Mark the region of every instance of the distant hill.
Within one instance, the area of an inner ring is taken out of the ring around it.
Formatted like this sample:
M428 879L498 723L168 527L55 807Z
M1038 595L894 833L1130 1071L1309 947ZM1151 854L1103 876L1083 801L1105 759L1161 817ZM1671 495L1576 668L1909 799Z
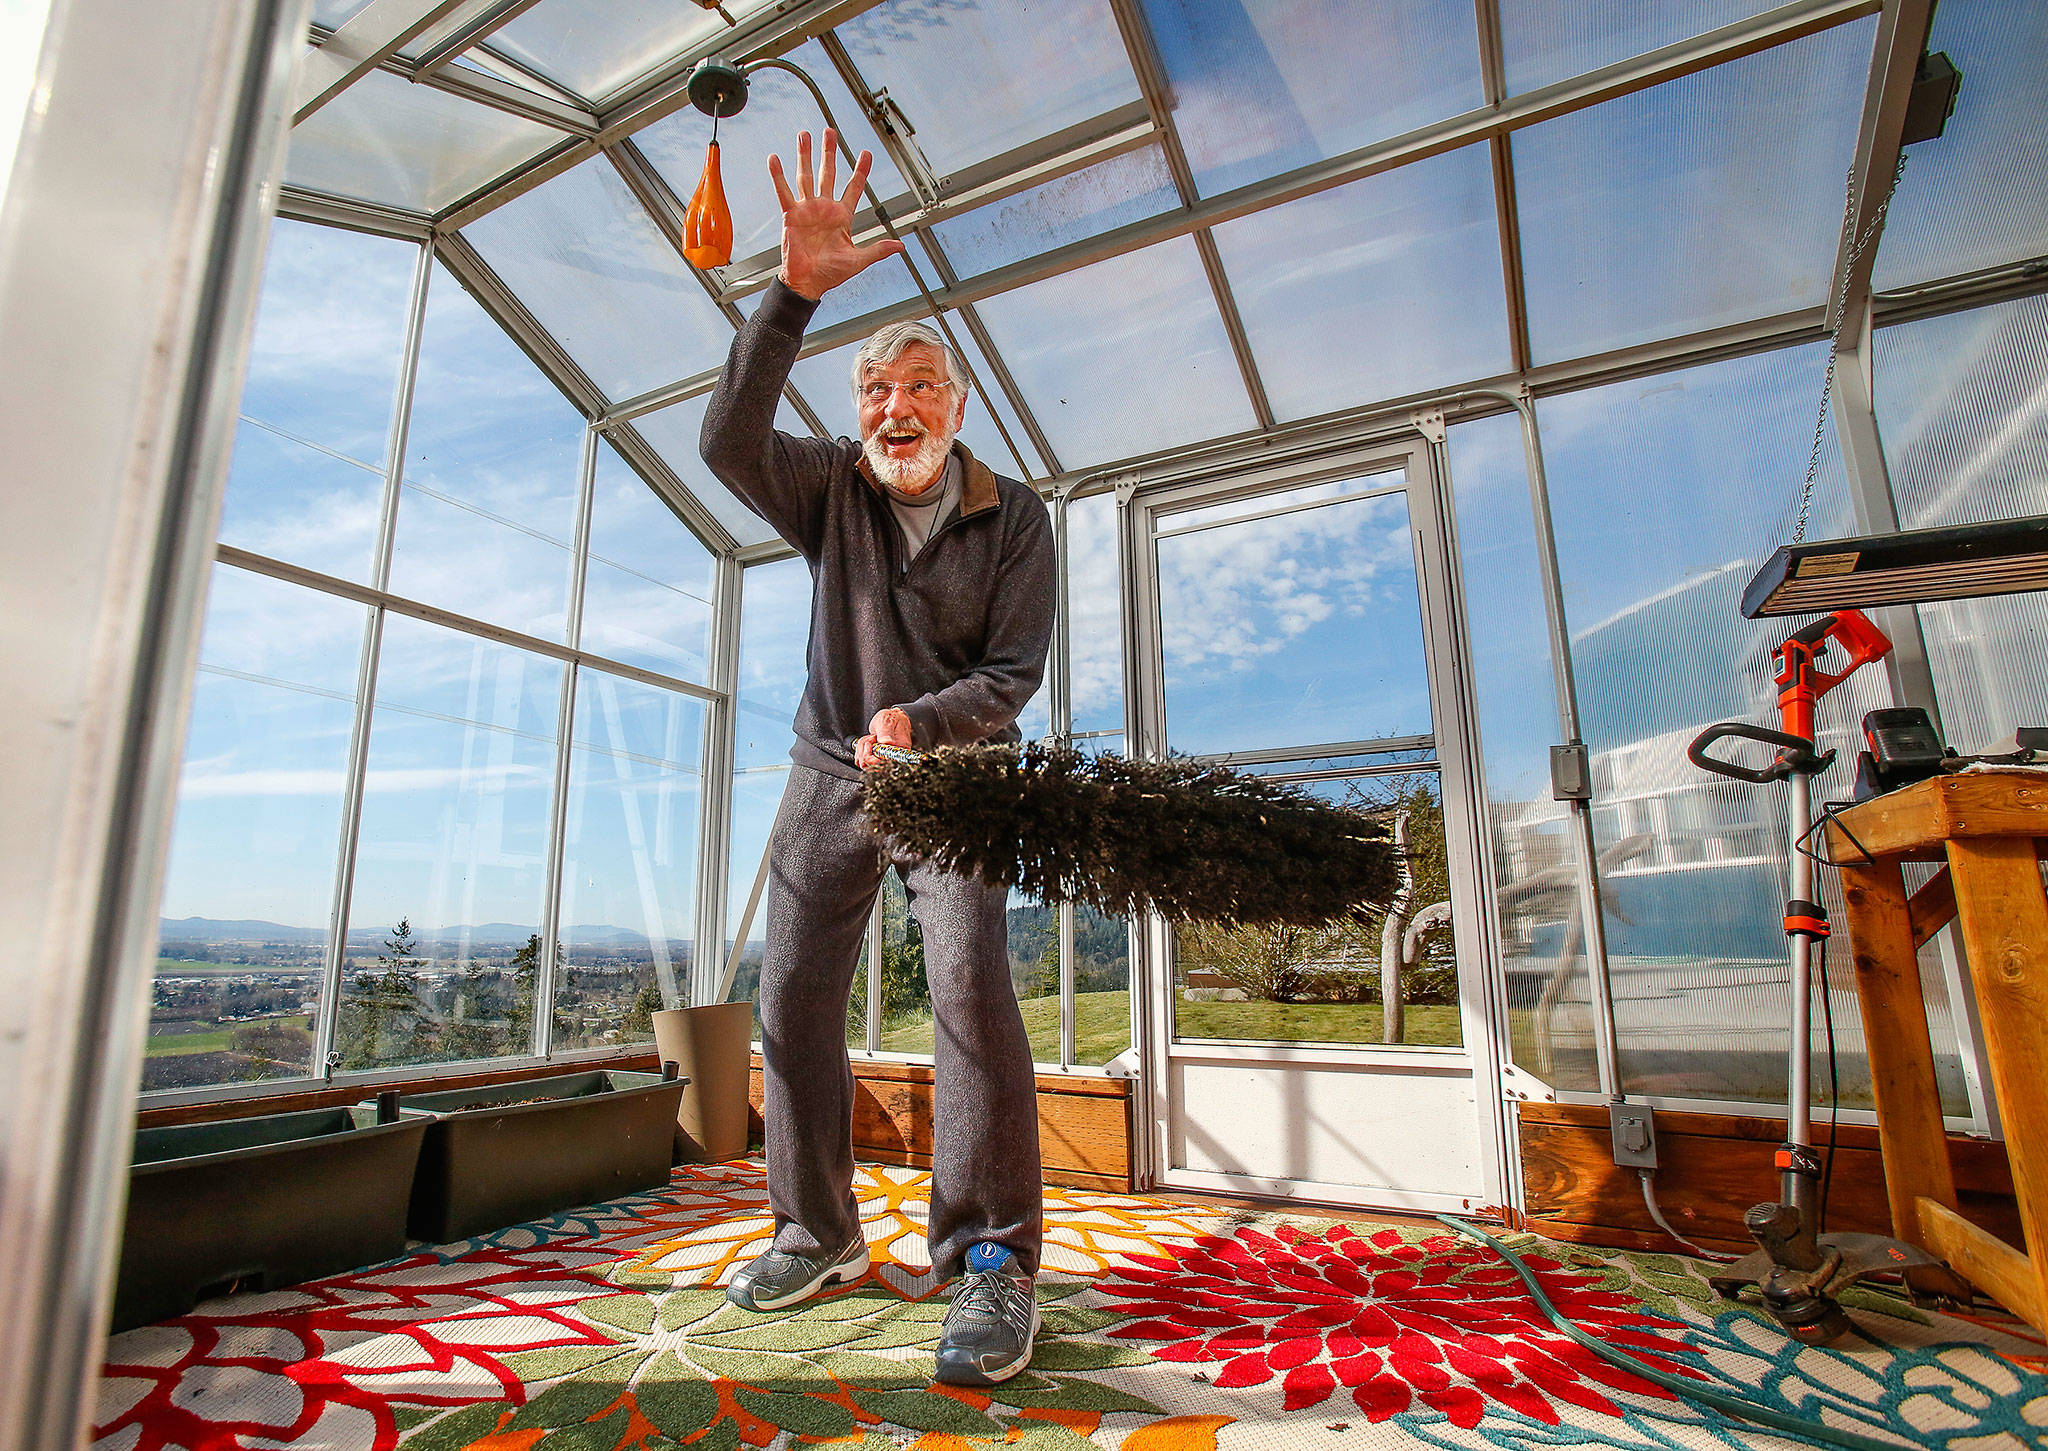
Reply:
M192 918L160 920L160 938L167 942L215 944L232 943L319 943L325 939L325 929L290 926L262 920ZM535 926L497 922L480 924L465 930L459 926L417 930L415 936L422 945L453 943L465 936L478 945L521 945L538 930ZM563 929L564 939L578 945L648 946L649 940L644 933L609 925L579 925ZM356 927L349 934L351 945L381 944L389 929ZM686 945L689 939L671 939Z
M211 943L240 942L267 942L318 943L326 938L326 929L289 926L266 921L242 919L228 920L192 917L183 919L160 919L160 938L167 941Z

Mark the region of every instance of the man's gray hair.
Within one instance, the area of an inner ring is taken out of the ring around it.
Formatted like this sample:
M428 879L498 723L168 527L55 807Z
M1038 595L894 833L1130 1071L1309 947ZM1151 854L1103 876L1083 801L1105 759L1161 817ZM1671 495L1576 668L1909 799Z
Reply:
M921 321L903 321L883 326L865 340L854 357L851 368L851 386L858 401L866 367L870 364L888 365L895 362L910 345L921 343L931 347L942 357L947 383L963 395L968 391L969 379L960 359L938 330Z

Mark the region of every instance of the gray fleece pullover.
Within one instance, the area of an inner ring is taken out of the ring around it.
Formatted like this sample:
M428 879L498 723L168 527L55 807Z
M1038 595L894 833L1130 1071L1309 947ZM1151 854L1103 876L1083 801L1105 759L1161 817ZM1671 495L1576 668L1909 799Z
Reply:
M912 558L886 497L854 441L799 437L774 430L774 414L815 304L777 281L738 333L706 412L699 447L711 471L807 560L814 578L807 679L795 723L794 761L844 778L859 779L852 749L878 711L894 706L907 713L917 748L1021 738L1015 720L1041 682L1054 619L1055 555L1049 512L1035 491L1019 481L998 477L956 441L963 479L958 510Z

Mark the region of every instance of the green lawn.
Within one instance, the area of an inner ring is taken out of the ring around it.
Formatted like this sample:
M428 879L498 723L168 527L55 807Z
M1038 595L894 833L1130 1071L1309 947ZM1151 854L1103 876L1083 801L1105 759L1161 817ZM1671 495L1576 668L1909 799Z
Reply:
M1256 1041L1309 1042L1374 1045L1381 1042L1382 1016L1379 1004L1341 1004L1205 1001L1176 1004L1176 1035L1182 1039L1240 1039ZM1409 1046L1458 1046L1462 1043L1459 1010L1455 1005L1410 1005L1404 1013L1404 1045Z
M1127 992L1120 990L1075 994L1076 1063L1096 1067L1130 1046ZM1056 995L1027 1000L1020 1004L1036 1062L1059 1062L1059 1004ZM935 1034L929 1018L883 1030L881 1045L884 1051L915 1054L932 1054Z
M1177 1032L1181 1038L1378 1045L1381 1033L1381 1014L1377 1004L1287 1004L1253 1001L1178 1003ZM1128 997L1122 990L1075 995L1077 1063L1097 1067L1129 1046ZM1458 1008L1451 1005L1412 1005L1406 1010L1405 1039L1408 1046L1457 1046L1462 1042ZM1043 996L1020 1004L1036 1061L1058 1062L1058 998ZM885 1051L914 1054L933 1052L934 1026L926 1019L883 1030L881 1045Z
M151 1035L147 1041L146 1057L174 1056L230 1050L235 1029L249 1024L237 1024L233 1026L202 1032L165 1033ZM293 1017L253 1020L260 1022L271 1022L309 1032L311 1019L306 1014Z

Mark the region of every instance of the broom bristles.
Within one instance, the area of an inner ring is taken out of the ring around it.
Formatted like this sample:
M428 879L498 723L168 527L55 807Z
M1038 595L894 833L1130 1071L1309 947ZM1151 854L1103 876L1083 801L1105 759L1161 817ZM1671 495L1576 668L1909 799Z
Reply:
M1383 823L1284 785L1191 760L1137 761L1110 754L1089 758L1071 747L1036 744L943 748L912 764L888 764L866 773L865 802L877 830L947 869L1014 889L1048 904L1070 899L1110 916L1128 916L1152 907L1171 921L1317 925L1387 903L1399 885L1394 852Z

